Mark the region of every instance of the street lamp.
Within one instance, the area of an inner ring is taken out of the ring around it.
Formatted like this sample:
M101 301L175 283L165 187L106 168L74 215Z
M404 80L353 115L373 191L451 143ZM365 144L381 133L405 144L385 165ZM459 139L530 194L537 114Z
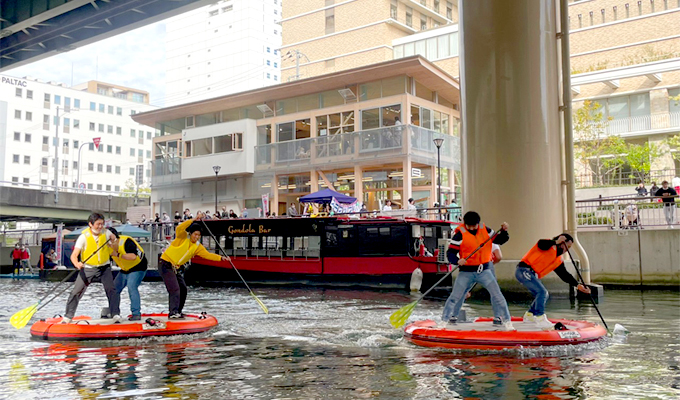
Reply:
M439 209L438 208L439 219L441 219L441 177L440 154L440 150L445 138L436 138L432 140L437 148L437 171L438 183L437 202Z
M215 165L217 166L213 166L213 170L215 173L215 213L219 213L218 208L218 194L217 190L218 174L221 168L221 166L219 166Z
M108 217L110 224L111 222L111 204L112 196L110 193L108 196Z
M81 153L82 149L85 145L94 144L94 142L85 142L79 146L78 155L78 161L77 176L76 183L79 188L80 183L81 169L82 168L81 161Z

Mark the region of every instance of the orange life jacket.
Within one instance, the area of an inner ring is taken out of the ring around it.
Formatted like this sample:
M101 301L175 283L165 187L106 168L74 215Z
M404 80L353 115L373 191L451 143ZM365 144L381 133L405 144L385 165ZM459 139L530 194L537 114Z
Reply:
M459 251L459 256L462 260L467 257L489 238L489 234L485 225L480 223L476 235L472 235L462 224L456 228L456 232L460 232L462 235L462 239ZM471 266L476 265L485 264L491 261L492 245L492 241L488 241L484 246L467 260L466 264Z
M562 264L562 257L557 255L556 247L554 246L547 250L542 250L539 248L537 243L525 254L521 261L530 266L536 273L539 279L543 277L554 270Z

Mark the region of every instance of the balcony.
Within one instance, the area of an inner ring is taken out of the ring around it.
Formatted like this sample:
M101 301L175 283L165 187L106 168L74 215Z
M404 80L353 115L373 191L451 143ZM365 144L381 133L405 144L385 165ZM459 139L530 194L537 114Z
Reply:
M680 112L673 112L669 113L661 113L649 115L609 120L605 132L610 135L622 135L638 133L647 131L672 130L675 128L680 128Z
M443 134L416 126L408 125L400 125L355 132L288 141L257 146L255 148L256 171L307 171L318 168L340 168L353 166L359 162L363 164L411 155L413 161L436 166L437 149L432 141L436 138L445 138L444 144L441 149L441 157L442 167L460 169L460 138Z

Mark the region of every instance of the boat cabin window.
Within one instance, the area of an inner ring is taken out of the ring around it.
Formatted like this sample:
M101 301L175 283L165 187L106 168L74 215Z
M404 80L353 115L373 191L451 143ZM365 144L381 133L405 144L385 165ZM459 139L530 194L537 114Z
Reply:
M431 227L424 227L423 231L424 237L434 237L434 229Z

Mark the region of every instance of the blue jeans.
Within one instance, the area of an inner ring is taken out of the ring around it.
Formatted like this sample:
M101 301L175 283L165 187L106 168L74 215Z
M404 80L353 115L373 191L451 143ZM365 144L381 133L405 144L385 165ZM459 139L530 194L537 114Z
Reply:
M529 312L536 316L544 315L545 311L545 306L549 297L549 293L542 283L533 269L524 267L517 267L515 275L516 279L528 289L533 294L535 298L531 305Z
M123 289L127 286L131 304L131 311L132 315L141 315L141 302L138 288L142 281L146 273L146 269L142 271L136 271L128 273L119 272L114 281L115 291L119 304L120 302L120 295Z
M442 321L450 321L453 317L457 318L459 312L464 302L465 295L472 287L477 282L487 289L491 297L491 301L494 315L495 318L500 318L503 322L510 321L511 318L507 303L503 295L492 271L487 268L480 273L460 271L454 283L452 293L446 301L442 317Z

